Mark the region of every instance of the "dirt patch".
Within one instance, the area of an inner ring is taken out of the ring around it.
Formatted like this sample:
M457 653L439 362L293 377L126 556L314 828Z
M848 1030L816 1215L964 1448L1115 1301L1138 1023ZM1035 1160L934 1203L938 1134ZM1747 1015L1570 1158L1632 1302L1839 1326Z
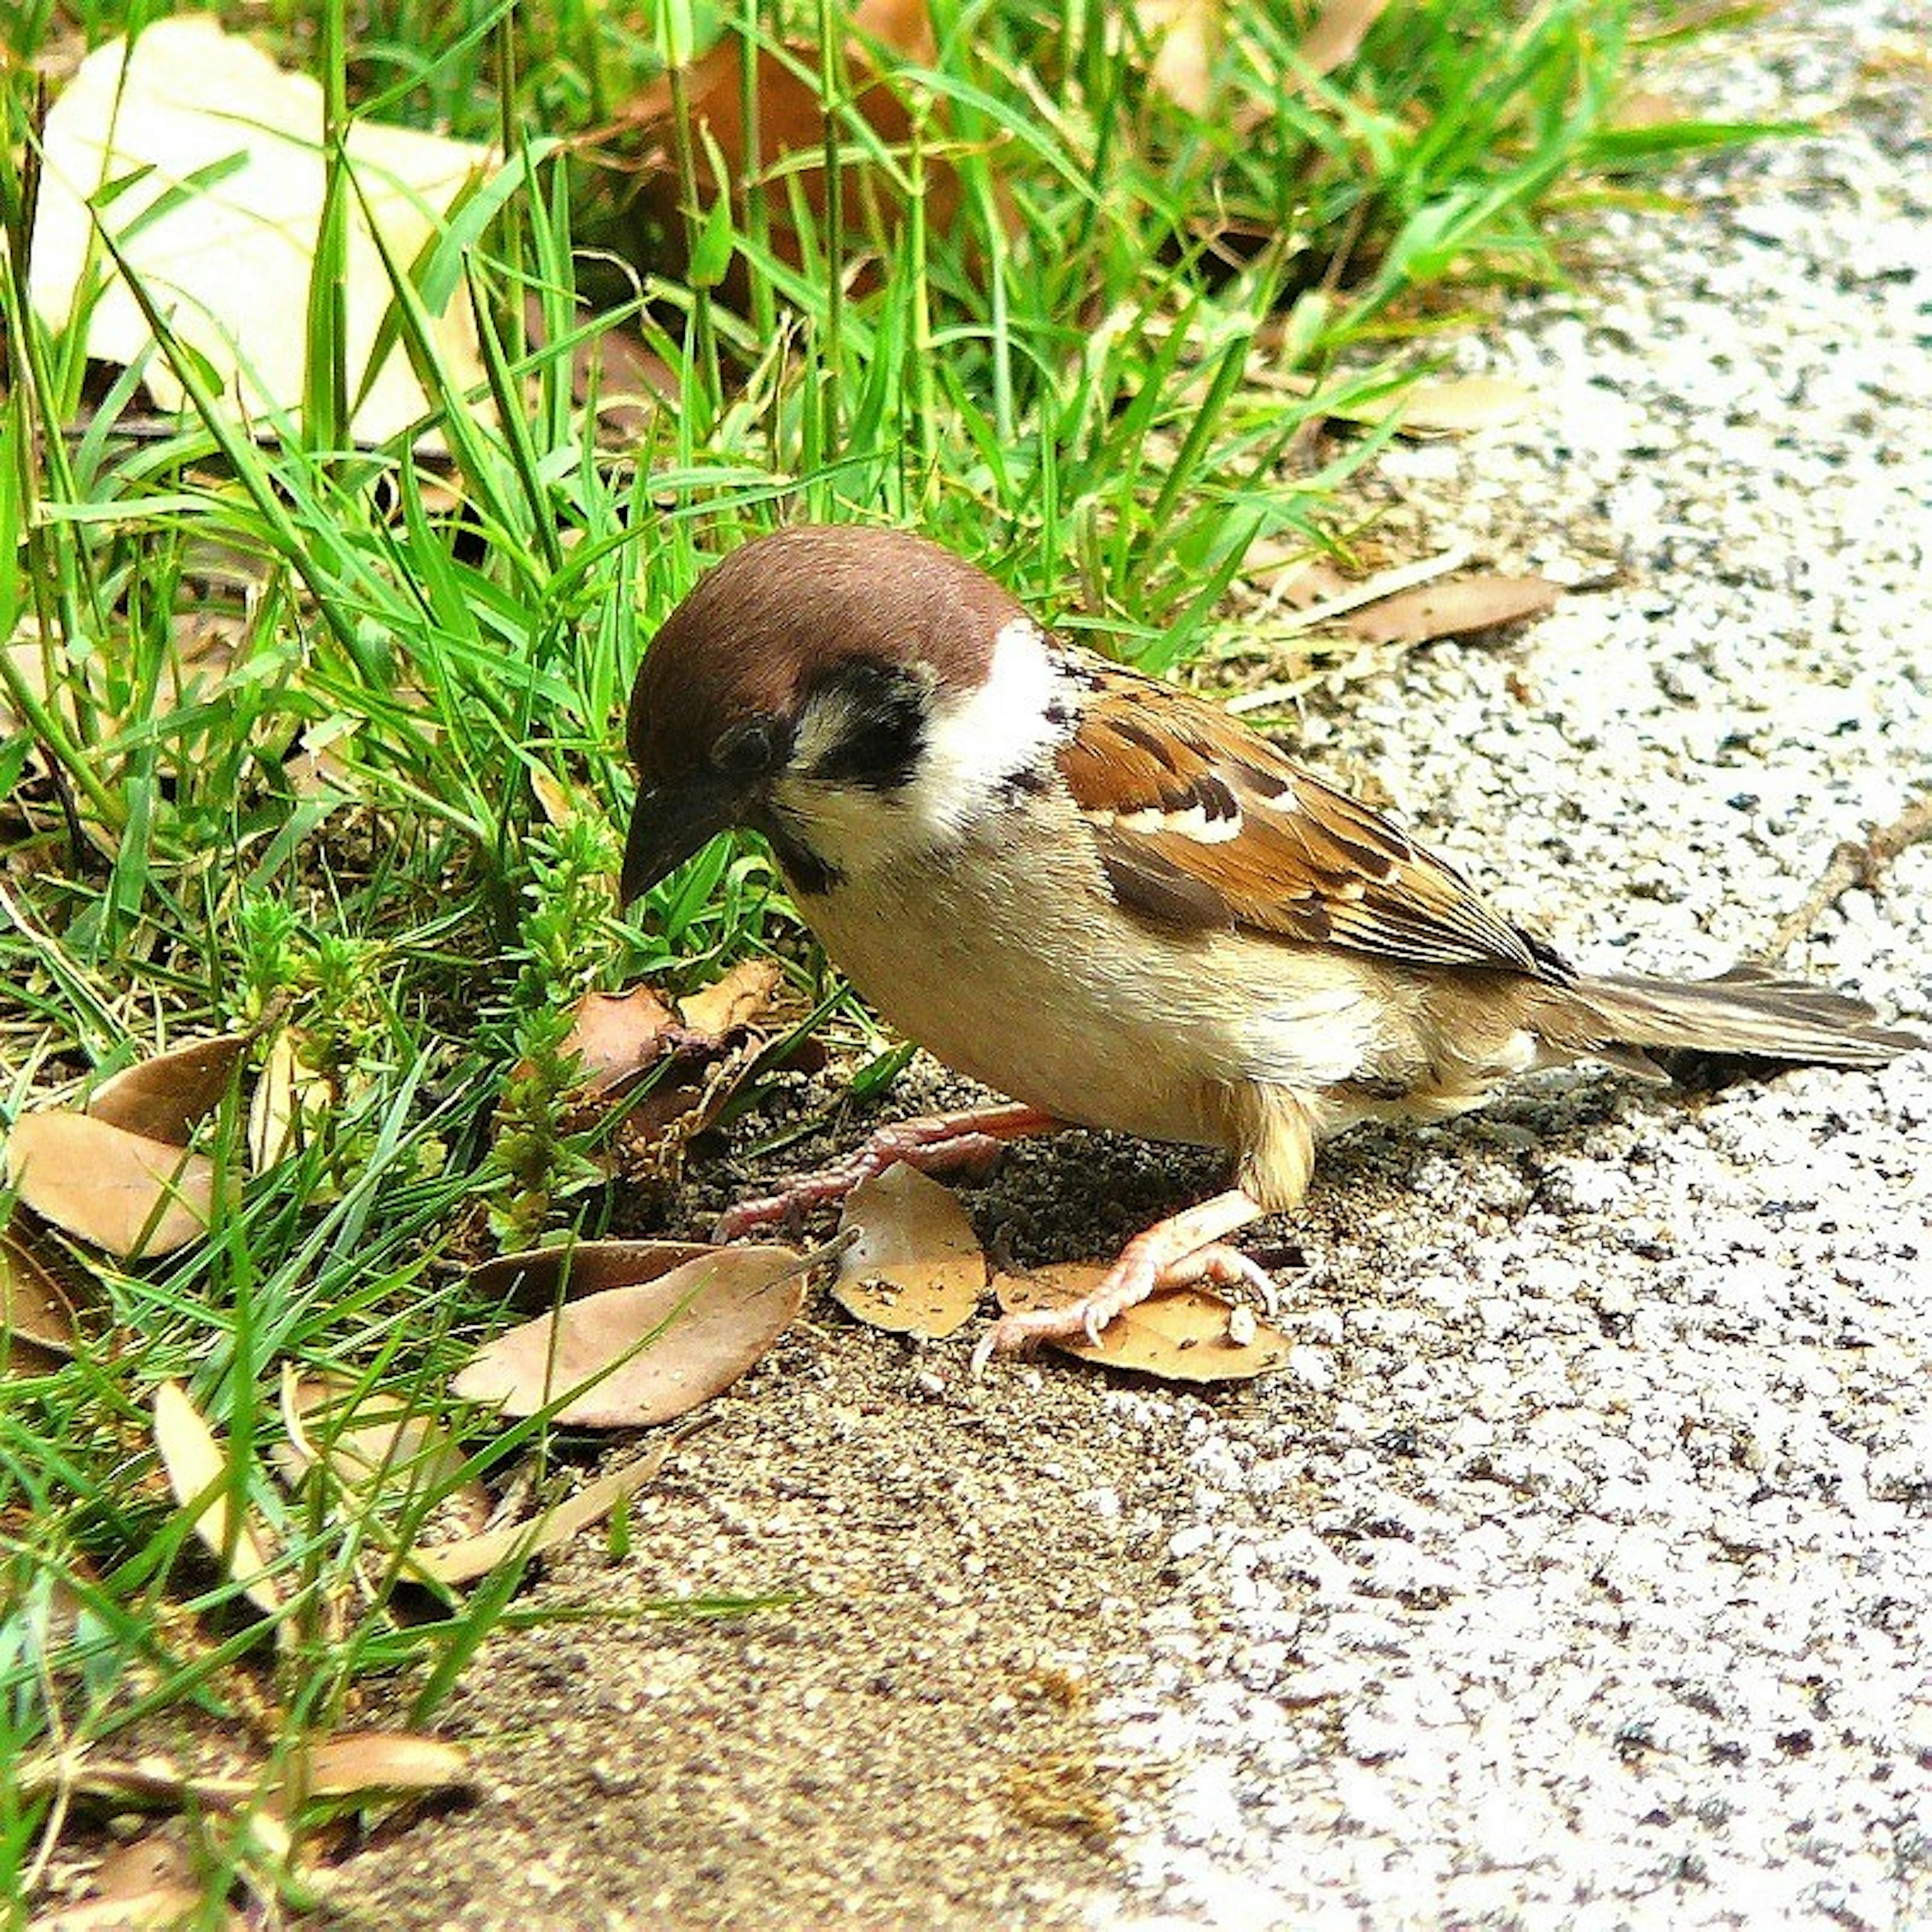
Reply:
M479 1798L350 1859L327 1882L331 1913L369 1925L894 1926L916 1900L922 1923L1076 1923L1084 1895L1113 1876L1109 1844L1124 1804L1151 1795L1166 1768L1114 1751L1092 1715L1111 1657L1144 1648L1146 1608L1162 1599L1168 1530L1192 1400L1126 1396L1078 1368L1009 1367L968 1383L964 1342L924 1349L860 1330L832 1310L799 1326L733 1394L636 1510L629 1554L615 1559L586 1535L557 1562L530 1604L587 1609L591 1616L496 1638L472 1666L439 1727L478 1743L483 1777ZM639 1612L639 1605L728 1596L791 1597L791 1602L722 1618Z

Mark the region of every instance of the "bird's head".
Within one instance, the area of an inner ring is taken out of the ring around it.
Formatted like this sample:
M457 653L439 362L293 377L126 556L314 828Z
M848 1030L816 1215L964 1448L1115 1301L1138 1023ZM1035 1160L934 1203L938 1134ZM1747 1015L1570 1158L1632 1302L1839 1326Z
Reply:
M1018 604L992 579L948 550L904 532L850 526L796 526L753 541L720 562L670 615L647 649L630 698L626 736L640 780L626 851L621 890L626 904L726 828L746 825L766 835L794 890L808 896L915 846L940 843L985 808L1001 778L1036 762L1052 736L1054 654Z

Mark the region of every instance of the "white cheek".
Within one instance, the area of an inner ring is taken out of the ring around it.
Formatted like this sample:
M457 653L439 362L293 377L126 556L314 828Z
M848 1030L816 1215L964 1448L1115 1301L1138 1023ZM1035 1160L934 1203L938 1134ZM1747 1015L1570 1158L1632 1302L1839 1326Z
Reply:
M1011 802L1001 790L1006 781L1032 767L1072 730L1072 692L1036 625L1016 618L998 634L986 680L969 695L938 697L916 771L908 783L886 793L790 778L774 791L774 804L814 854L847 876L956 843L983 818ZM810 763L815 746L801 738L798 762ZM835 721L826 720L824 731L836 736Z
M935 838L958 830L988 807L1004 781L1036 764L1048 748L1065 739L1071 730L1071 694L1066 688L1066 674L1049 652L1039 627L1023 617L1010 621L997 636L988 676L976 692L940 707L932 722L917 775L902 794L909 818Z

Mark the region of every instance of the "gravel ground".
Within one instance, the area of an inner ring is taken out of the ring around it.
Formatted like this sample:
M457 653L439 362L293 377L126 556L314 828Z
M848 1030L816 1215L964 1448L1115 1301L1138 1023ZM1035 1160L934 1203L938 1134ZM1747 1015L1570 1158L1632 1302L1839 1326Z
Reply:
M610 1613L493 1640L448 1713L487 1765L477 1803L373 1843L330 1879L326 1916L352 1925L1291 1928L1932 1927L1932 1052L1871 1075L1813 1071L1684 1094L1580 1072L1523 1084L1486 1112L1440 1130L1358 1135L1330 1150L1293 1228L1312 1266L1287 1287L1293 1370L1206 1400L1047 1360L964 1379L964 1342L920 1351L826 1314L793 1330L639 1508L626 1556L584 1539L550 1573L543 1597ZM1465 359L1536 386L1537 421L1487 439L1394 449L1378 478L1405 551L1466 538L1494 562L1596 584L1505 645L1437 646L1306 706L1301 742L1337 774L1376 778L1430 838L1594 967L1702 972L1764 950L1832 853L1932 779L1928 576L1932 73L1924 12L1864 0L1766 27L1689 82L1719 113L1831 113L1823 136L1761 148L1683 176L1688 212L1616 217L1576 295L1522 300ZM1096 1136L1019 1150L974 1208L1022 1254L1094 1252L1214 1180L1214 1164ZM1920 845L1816 920L1786 962L1922 1019L1932 1010L1932 847ZM790 1606L718 1624L626 1616L626 1604L704 1590L795 1592Z
M1318 1270L1295 1294L1334 1412L1318 1434L1289 1437L1266 1414L1196 1419L1168 1547L1181 1576L1099 1713L1124 1744L1185 1763L1168 1801L1137 1813L1126 1850L1132 1909L1100 1898L1093 1922L1322 1927L1932 1925L1932 1053L1869 1077L1805 1071L1697 1102L1557 1080L1447 1132L1339 1148L1324 1169ZM1693 172L1687 218L1613 218L1594 278L1575 298L1526 300L1465 362L1533 384L1546 403L1536 424L1494 440L1394 451L1384 470L1445 538L1467 536L1498 560L1620 587L1568 600L1516 649L1429 652L1307 719L1310 751L1373 770L1429 837L1597 968L1707 971L1764 947L1838 842L1892 818L1932 777L1931 151L1924 10L1850 4L1754 34L1754 59L1692 77L1716 113L1828 113L1830 131ZM1922 845L1816 923L1787 962L1910 1015L1932 1009L1932 848ZM1393 1192L1354 1212L1368 1175Z

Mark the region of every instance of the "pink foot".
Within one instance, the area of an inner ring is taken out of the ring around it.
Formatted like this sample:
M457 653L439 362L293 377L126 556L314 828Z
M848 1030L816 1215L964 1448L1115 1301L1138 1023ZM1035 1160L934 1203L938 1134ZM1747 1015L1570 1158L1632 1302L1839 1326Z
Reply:
M1252 1258L1222 1243L1221 1237L1255 1220L1263 1210L1238 1188L1153 1226L1128 1243L1105 1279L1088 1295L1067 1306L1004 1316L980 1340L973 1353L970 1372L976 1377L994 1354L1023 1350L1043 1341L1082 1338L1097 1346L1108 1322L1160 1290L1204 1283L1220 1286L1245 1286L1256 1293L1269 1312L1274 1312L1276 1296L1274 1281Z
M901 1162L926 1172L984 1177L1008 1142L1058 1130L1061 1124L1051 1116L1016 1102L913 1119L891 1125L875 1132L857 1154L845 1163L797 1178L778 1192L737 1204L720 1218L712 1232L714 1241L728 1242L759 1228L794 1221L813 1208L842 1201L860 1182Z

